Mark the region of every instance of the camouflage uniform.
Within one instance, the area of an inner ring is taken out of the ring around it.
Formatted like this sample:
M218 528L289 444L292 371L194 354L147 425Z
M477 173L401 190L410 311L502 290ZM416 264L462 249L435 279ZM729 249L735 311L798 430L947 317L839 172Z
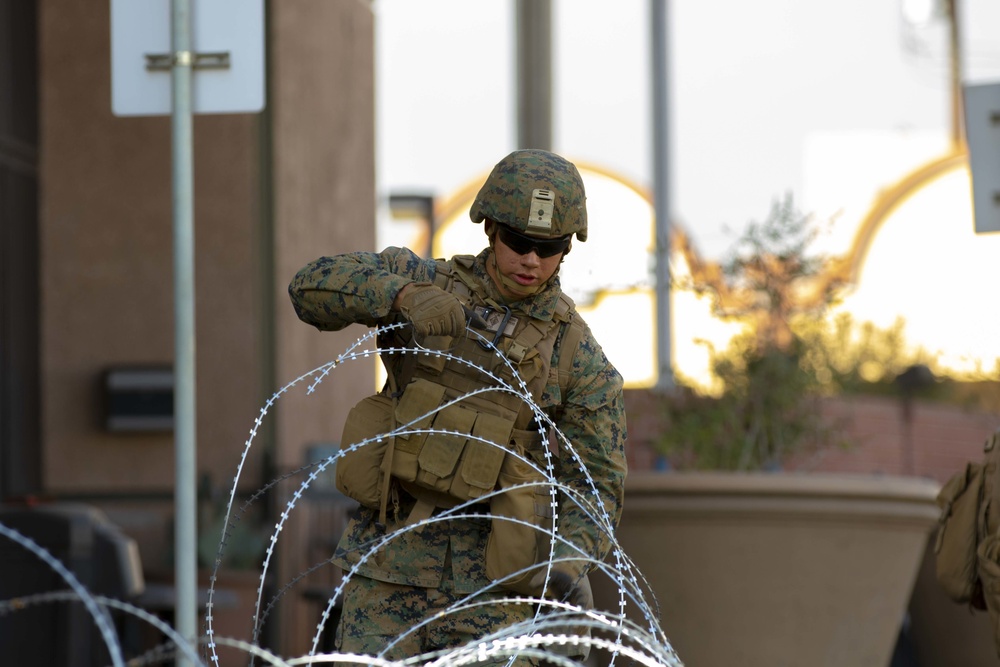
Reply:
M379 525L378 512L362 506L352 519L333 557L336 565L354 573L345 594L343 620L337 634L337 647L344 652L370 653L381 648L444 605L491 586L485 571L484 552L490 525L487 517L441 521L393 534L403 526L414 501L399 490L397 511L388 513L386 526ZM541 395L532 397L573 445L588 470L613 525L617 525L621 513L626 465L624 449L626 430L621 376L608 360L586 325L565 390L550 379ZM320 258L300 270L288 289L298 317L322 330L339 330L355 322L374 327L404 320L390 308L398 292L410 282L434 282L437 261L422 259L405 248L389 248L379 253L356 253ZM400 658L418 652L459 645L495 629L529 617L535 610L528 604L482 606L469 618L446 616L400 644L385 657ZM562 501L559 512L558 533L599 561L610 549L610 541L575 503ZM509 305L515 314L551 321L561 293L557 274L538 293ZM560 482L575 490L581 497L592 499L593 493L584 473L565 451L557 468ZM505 301L485 269L491 251L487 248L474 258L472 270L484 293L500 304ZM367 611L372 604L390 605L395 613L384 616ZM362 556L387 533L393 538L362 562ZM579 557L570 548L557 544L556 557ZM494 587L477 601L510 595ZM556 344L551 367L556 368L562 350Z

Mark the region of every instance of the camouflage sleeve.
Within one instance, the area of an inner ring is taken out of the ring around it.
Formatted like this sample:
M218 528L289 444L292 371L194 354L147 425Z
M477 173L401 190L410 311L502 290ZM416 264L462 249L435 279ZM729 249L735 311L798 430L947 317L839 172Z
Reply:
M335 331L354 323L375 326L389 321L391 305L396 295L406 284L433 280L436 266L434 260L424 260L408 249L390 247L380 253L360 252L320 258L303 267L295 276L289 286L289 294L296 313L301 320L322 330Z
M560 447L560 481L573 490L587 506L562 498L558 526L559 534L597 560L603 560L612 545L608 531L617 527L622 512L624 496L624 482L627 471L625 444L627 436L622 376L608 361L588 327L572 363L572 379L556 424L572 445L572 449ZM556 557L579 557L572 548L557 544Z

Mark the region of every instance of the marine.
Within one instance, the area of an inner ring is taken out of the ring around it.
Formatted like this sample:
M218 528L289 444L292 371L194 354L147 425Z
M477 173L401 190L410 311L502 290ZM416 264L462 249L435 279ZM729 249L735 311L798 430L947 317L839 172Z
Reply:
M382 332L378 340L389 379L382 391L358 404L346 422L341 446L372 441L338 461L338 486L360 503L332 558L346 573L342 616L335 642L340 651L398 659L458 646L531 617L536 611L530 602L476 605L460 613L438 614L474 594L477 602L506 599L513 592L562 600L585 607L593 604L586 574L607 555L622 509L627 434L620 376L560 285L559 268L576 241L587 240L586 196L580 172L565 158L543 150L518 150L503 158L490 173L470 209L471 222L483 224L489 244L480 253L443 260L423 259L405 247L321 257L299 270L288 288L298 318L320 330L335 331L355 323L371 327L405 324ZM547 540L521 548L533 531L501 517L526 509L540 528L554 524L558 535L550 570L524 568L549 557ZM553 503L545 487L518 487L518 480L543 480L547 465L563 488ZM526 387L530 401L496 387ZM406 350L445 349L448 355L414 355ZM460 518L449 518L450 508L463 507ZM567 440L555 440L548 420Z

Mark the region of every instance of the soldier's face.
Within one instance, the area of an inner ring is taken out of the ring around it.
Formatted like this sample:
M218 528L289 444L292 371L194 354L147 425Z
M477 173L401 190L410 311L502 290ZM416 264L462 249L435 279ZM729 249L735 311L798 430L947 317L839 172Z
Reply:
M560 253L542 258L533 250L521 255L505 244L499 235L496 235L493 251L497 262L487 262L487 270L503 296L512 300L525 297L535 292L539 286L548 281L558 269L564 253ZM496 274L498 270L507 280L501 281Z

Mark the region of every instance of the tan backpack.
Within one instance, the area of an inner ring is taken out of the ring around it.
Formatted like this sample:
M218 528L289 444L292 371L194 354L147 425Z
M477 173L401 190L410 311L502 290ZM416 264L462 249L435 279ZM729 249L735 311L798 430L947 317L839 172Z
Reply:
M935 548L937 579L947 595L956 602L969 603L981 609L986 608L982 602L982 589L977 572L978 521L979 507L983 489L983 463L969 462L964 470L952 476L937 495L937 502L941 510Z
M964 469L950 478L938 494L937 501L941 511L935 547L937 579L947 595L953 600L990 613L998 654L1000 654L1000 429L985 442L983 462L969 462Z

